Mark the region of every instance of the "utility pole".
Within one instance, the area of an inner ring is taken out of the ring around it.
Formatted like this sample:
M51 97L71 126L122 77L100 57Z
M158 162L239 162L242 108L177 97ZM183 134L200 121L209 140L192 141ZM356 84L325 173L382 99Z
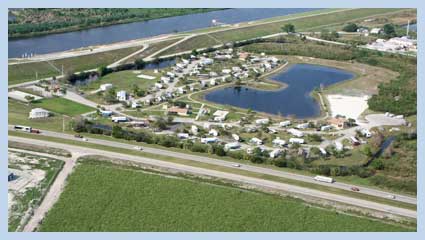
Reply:
M406 35L408 38L409 34L410 22L410 21L409 19L408 22L406 31Z

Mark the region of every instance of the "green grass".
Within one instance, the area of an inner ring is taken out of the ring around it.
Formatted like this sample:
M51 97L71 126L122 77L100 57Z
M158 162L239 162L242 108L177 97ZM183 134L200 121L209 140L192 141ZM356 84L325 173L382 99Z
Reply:
M81 56L61 59L50 61L56 68L61 69L63 64L64 72L77 72L96 68L110 64L140 49L142 47L132 47L104 52ZM58 71L47 62L36 62L32 63L27 63L11 65L8 65L8 85L18 84L20 83L37 80L36 77L36 71L38 74L38 79L61 75L60 71Z
M415 210L417 206L410 204L383 198L376 197L360 193L353 192L349 189L345 190L336 188L329 187L312 183L303 182L275 176L252 172L239 169L226 167L184 159L162 155L158 155L136 150L130 150L117 147L113 147L91 143L58 138L39 135L30 135L26 133L9 131L9 135L14 136L31 138L67 144L114 152L139 156L182 164L197 167L204 168L251 177L269 180L318 190L331 193L343 195L366 200L403 208ZM269 165L265 165L262 167L278 170L312 176L311 173L298 171L291 169L285 169L275 168ZM154 146L163 149L203 156L212 157L211 155L198 153L189 152L179 149L173 149L152 145L147 145L152 147ZM110 137L96 135L84 134L86 136L107 140L112 140L120 142L129 143L128 141L110 138ZM212 156L218 159L251 165L251 163L241 160L234 159L227 157ZM145 144L132 142L136 144L144 146Z
M338 213L332 211L309 206L298 200L286 198L207 183L197 182L182 178L172 178L161 175L150 174L130 168L86 160L80 164L69 178L68 183L58 202L48 213L41 226L40 231L153 231L406 231L413 230L396 225L392 225L377 221Z
M44 108L45 109L53 112L70 116L75 116L92 111L96 110L95 109L79 103L63 98L57 97L53 97L55 98L47 98L36 101L36 102L32 104L36 107Z
M81 90L86 91L91 91L99 89L101 84L110 83L115 87L116 87L117 91L122 90L129 92L131 92L132 88L134 84L138 85L140 89L146 90L150 87L154 85L154 84L158 79L161 73L156 73L152 70L141 70L140 69L141 73L136 73L132 70L127 70L125 71L115 72L102 77L96 81L94 81L87 85L82 87ZM155 77L155 79L151 80L136 77L140 74L143 74Z
M232 29L210 33L211 36L221 42L227 43L225 42L239 41L273 34L282 32L281 27L288 23L294 24L296 31L305 31L318 30L329 27L327 25L339 24L376 15L381 15L390 14L401 10L399 9L352 9L340 12L325 14L316 16L312 16L317 12L302 15L297 19L289 19L297 16L292 16L278 19L282 21L263 24L262 25L252 26L236 29ZM214 45L206 38L213 39L204 35L200 35L189 40L190 42L186 41L168 50L161 55L164 55L182 51L186 51L198 48L205 48ZM197 43L195 44L188 44L190 43Z
M48 118L34 119L28 119L29 113L34 106L33 105L29 106L21 102L14 100L8 99L8 123L11 124L30 126L34 127L32 128L51 130L60 132L63 128L63 117L57 114L53 116ZM67 118L64 119L68 122L70 120Z

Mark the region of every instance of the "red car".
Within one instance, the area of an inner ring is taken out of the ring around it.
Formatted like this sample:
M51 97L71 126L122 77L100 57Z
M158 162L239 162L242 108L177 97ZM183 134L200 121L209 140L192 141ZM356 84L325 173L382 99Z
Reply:
M355 192L361 191L360 190L360 189L356 187L351 187L351 190Z

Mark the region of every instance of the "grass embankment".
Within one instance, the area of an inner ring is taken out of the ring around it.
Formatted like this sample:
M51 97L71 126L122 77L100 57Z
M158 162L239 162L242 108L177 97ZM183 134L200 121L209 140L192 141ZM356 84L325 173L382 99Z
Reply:
M317 13L304 14L298 18L294 15L290 17L280 19L279 21L267 23L259 25L249 26L243 28L220 31L210 33L209 36L205 35L200 35L179 44L169 49L160 55L165 55L184 51L188 51L197 48L205 48L210 47L218 42L225 43L235 41L239 41L269 35L282 32L281 27L288 23L293 24L297 32L308 31L315 29L325 28L329 25L333 24L350 22L359 19L367 18L372 16L389 14L401 10L399 9L351 9L338 12L331 12L319 13L322 15L317 15ZM215 42L211 45L211 41L206 41L207 37ZM195 45L194 43L199 43Z
M70 152L66 150L57 148L49 147L44 146L42 147L36 145L19 142L11 141L8 142L8 147L10 148L14 148L21 149L25 150L38 152L50 154L60 156L66 157L70 157L72 156Z
M172 178L162 175L151 174L138 170L101 162L86 160L81 162L70 177L67 185L58 202L48 213L41 226L39 231L193 231L347 231L412 231L412 229L363 218L346 215L304 204L298 200L249 191L181 178Z
M347 190L324 186L312 183L303 182L275 176L252 172L244 170L205 163L173 157L148 153L142 151L125 149L117 147L106 146L93 143L70 140L52 137L40 135L32 135L20 132L9 131L9 136L27 137L42 140L55 142L90 148L132 155L145 157L197 167L231 173L279 182L290 184L302 187L310 188L326 192L348 196L352 197L376 202L393 206L409 209L416 209L416 205L401 202L372 196ZM215 156L213 157L223 160L245 164L250 164L245 161L228 158L222 158ZM204 154L194 153L190 153L194 155L205 156L210 156ZM288 171L294 172L299 174L303 173L299 171L292 171L289 168ZM135 144L144 145L139 143L133 143ZM128 143L128 141L119 141ZM166 150L174 150L168 148ZM267 168L271 166L263 166ZM305 171L304 174L308 174Z
M27 63L8 65L8 85L12 85L35 80L45 78L61 75L61 69L63 65L64 72L78 72L93 69L110 64L142 48L140 47L130 47L121 49L86 55L82 56L67 58L49 61L50 63L44 61L42 62ZM38 78L36 78L36 73L37 71Z

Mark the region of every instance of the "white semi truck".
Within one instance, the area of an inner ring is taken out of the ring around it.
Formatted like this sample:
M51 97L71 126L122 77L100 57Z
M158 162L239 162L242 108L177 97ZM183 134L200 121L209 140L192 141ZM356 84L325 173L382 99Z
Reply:
M329 183L333 183L334 181L334 179L329 177L321 176L318 175L314 177L314 180L317 181Z

